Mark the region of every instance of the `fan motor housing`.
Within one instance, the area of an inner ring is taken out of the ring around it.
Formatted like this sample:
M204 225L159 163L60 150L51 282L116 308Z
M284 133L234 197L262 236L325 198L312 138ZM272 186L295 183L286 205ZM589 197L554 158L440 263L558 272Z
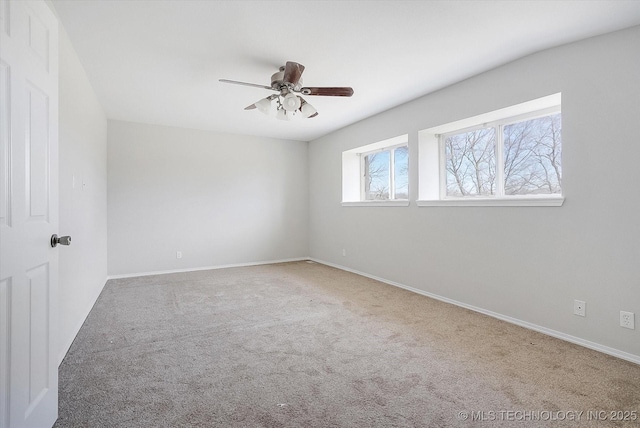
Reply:
M284 71L280 71L275 73L271 76L271 86L275 89L279 90L281 85L283 84L284 75Z
M281 71L274 73L271 77L271 86L274 90L278 90L278 91L282 90L283 86L285 86L291 90L296 91L300 91L302 84L302 78L299 79L298 83L294 86L289 83L284 83L284 67L281 67Z

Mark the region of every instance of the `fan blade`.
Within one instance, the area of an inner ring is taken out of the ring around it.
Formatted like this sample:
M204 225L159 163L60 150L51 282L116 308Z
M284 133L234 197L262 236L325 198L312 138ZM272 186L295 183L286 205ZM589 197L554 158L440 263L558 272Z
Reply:
M274 90L272 87L263 85L248 83L230 80L224 79L219 79L220 82L240 85L254 87L262 88L270 90Z
M305 95L330 96L340 96L351 97L355 91L350 87L305 87L300 90L300 92Z
M294 86L297 85L305 68L304 66L298 63L289 61L286 64L284 74L283 81L290 84Z

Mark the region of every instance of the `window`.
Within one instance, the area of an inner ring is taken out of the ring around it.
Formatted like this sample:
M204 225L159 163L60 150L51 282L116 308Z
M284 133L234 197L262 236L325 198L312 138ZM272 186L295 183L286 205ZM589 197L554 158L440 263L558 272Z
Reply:
M495 128L482 128L477 130L447 135L440 137L440 144L444 146L445 151L446 191L446 196L485 196L494 194L496 169L495 164Z
M502 131L504 150L504 193L508 195L531 194L561 194L561 177L562 173L561 160L561 112L533 119L521 121L503 126Z
M373 152L361 154L362 163L361 168L363 178L363 182L361 186L363 193L362 200L385 200L408 199L408 145L397 146L399 147L388 148Z
M485 125L477 129L457 131L440 136L440 144L445 153L446 197L503 196L553 194L561 194L561 113L538 112L515 121L507 119L490 125Z
M343 196L342 205L347 206L407 206L409 195L409 161L408 134L396 137L348 150L342 153L342 172Z
M420 132L420 178L420 199L418 206L442 205L541 205L558 206L562 204L562 154L560 93L509 108Z

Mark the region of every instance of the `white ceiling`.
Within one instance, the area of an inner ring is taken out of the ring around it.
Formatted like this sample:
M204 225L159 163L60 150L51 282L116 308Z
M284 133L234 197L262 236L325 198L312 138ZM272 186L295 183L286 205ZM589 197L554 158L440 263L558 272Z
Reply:
M550 47L640 24L640 1L327 1L53 0L53 4L87 72L98 97L110 119L309 141L367 117L518 58ZM305 86L353 86L354 97L305 97L319 112L319 117L285 122L243 108L273 93L267 90L220 83L219 78L269 85L271 75L289 59L307 66L303 76Z

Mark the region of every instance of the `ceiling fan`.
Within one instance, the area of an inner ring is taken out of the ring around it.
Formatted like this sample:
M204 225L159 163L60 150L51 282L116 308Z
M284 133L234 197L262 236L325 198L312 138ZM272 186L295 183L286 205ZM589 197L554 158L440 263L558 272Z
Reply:
M248 83L224 79L218 80L221 82L268 89L277 92L246 107L245 110L257 109L263 113L268 114L271 109L272 101L276 100L276 118L284 120L288 120L291 115L300 114L306 118L311 118L317 116L318 112L315 108L296 93L312 96L341 96L348 97L352 96L354 92L351 87L303 87L301 75L306 67L296 62L288 61L285 66L281 66L277 72L271 76L271 86Z

